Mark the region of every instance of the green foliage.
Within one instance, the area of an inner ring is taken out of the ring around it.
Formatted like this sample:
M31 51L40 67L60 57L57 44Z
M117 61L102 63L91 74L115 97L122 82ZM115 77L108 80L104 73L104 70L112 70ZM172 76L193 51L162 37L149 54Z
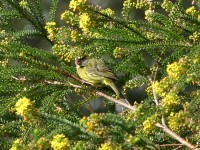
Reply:
M199 87L200 83L200 46L199 42L200 38L200 19L199 0L193 1L190 8L185 8L183 1L172 2L168 0L162 2L141 0L135 3L131 0L124 0L121 16L117 15L109 8L104 9L98 6L89 5L86 0L71 0L67 9L62 14L58 14L59 0L52 0L49 12L49 18L46 19L41 0L30 1L24 0L0 0L0 120L0 144L2 149L20 150L31 149L70 149L74 150L83 149L115 150L142 149L171 149L180 146L184 149L199 147L200 137L199 133L200 123L199 109L200 97ZM117 82L130 102L130 107L123 103L123 107L127 107L125 111L118 114L113 112L113 106L117 106L118 100L110 96L112 91L107 88L95 89L89 85L85 84L77 76L73 61L78 56L85 55L102 59L120 77ZM33 46L27 41L34 37L38 37L49 42L52 47L52 52ZM99 99L99 95L104 97L104 113L98 113L93 110L93 100ZM145 91L146 97L139 100L127 95L137 89ZM143 20L136 19L132 16L138 9L143 10L145 15ZM25 30L14 26L17 21L23 22L32 28ZM65 26L58 26L57 20L62 20ZM58 15L62 16L56 19Z

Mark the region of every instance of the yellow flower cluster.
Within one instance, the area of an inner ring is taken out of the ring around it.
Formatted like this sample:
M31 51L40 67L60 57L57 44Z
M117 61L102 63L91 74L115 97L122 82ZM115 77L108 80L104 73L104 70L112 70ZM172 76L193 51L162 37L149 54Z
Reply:
M73 10L73 11L78 10L84 9L86 5L87 1L88 0L71 0L69 6L69 8Z
M164 10L168 12L172 10L173 4L172 2L168 0L164 0L161 6Z
M129 134L127 134L126 138L125 136L125 141L128 143L135 144L139 142L141 140L136 136L134 137L133 135Z
M110 142L112 141L109 141L100 145L102 146L97 150L122 150L122 147L120 146L114 145Z
M45 26L45 30L46 29L48 34L48 38L52 41L56 40L55 39L55 34L57 29L56 28L56 22L47 22Z
M53 135L53 140L51 142L51 147L55 150L67 150L69 147L70 146L69 141L65 136L64 134L58 134L54 136Z
M152 14L154 13L154 10L149 9L145 11L145 19L149 21L149 22L153 22Z
M76 14L68 10L65 11L65 12L61 14L61 20L63 20L68 24L73 25L77 24L78 20Z
M94 132L98 135L101 136L105 135L105 134L107 130L108 129L104 126L100 126L98 122L100 121L98 120L101 120L103 116L100 114L94 114L96 113L92 114L88 117L86 118L87 117L83 117L80 121L85 127L88 132Z
M108 16L114 16L115 13L112 9L109 8L101 10L101 14L102 13Z
M71 30L70 34L71 40L71 41L76 42L77 40L82 38L81 34L77 33L79 32L75 30Z
M187 10L186 8L186 14L191 14L189 15L195 16L198 12L194 6L191 7L190 6Z
M146 35L148 39L153 40L160 39L160 35L154 32L146 32Z
M32 105L34 105L34 101L32 101L29 99L25 97L21 98L20 98L15 105L16 114L23 116L24 120L24 121L29 122L33 119L34 119L35 114L37 111L35 107ZM30 117L31 115L31 119Z
M188 14L198 19L199 22L200 20L200 12L194 7L196 6L193 6L189 7L187 10L186 8L186 12L185 10L186 14Z
M37 146L39 150L46 149L44 148L49 146L49 142L46 137L42 137L38 139L36 143ZM35 144L35 143L34 142L34 144Z
M178 80L184 73L186 69L186 68L182 62L182 65L180 61L178 62L174 62L168 65L167 64L167 69L166 70L169 76L170 77L174 80Z
M0 66L5 67L8 65L8 59L3 59L5 60L0 61Z
M178 105L180 102L178 95L174 93L168 93L162 100L162 105L166 113L170 111L170 110L176 106L174 105Z
M129 14L132 14L134 6L135 6L135 3L131 0L125 0L123 4L122 13L123 17L130 18L131 15Z
M198 55L197 53L192 61L194 64L200 63L200 53L198 53Z
M28 4L27 0L23 0L19 2L19 5L24 8L25 8L29 5Z
M152 86L153 86L154 89L156 94L163 97L167 94L167 90L170 86L171 85L171 81L167 78L166 77L164 78L159 82L157 81L153 82ZM151 89L150 90L151 92Z
M11 148L9 149L12 150L22 150L22 141L20 139L16 139L13 143Z
M116 58L122 58L126 53L127 52L126 49L118 47L116 47L113 52L113 56Z
M92 26L91 25L91 21L90 16L88 13L84 13L80 15L79 18L79 26L83 31L84 33L88 31L88 27Z
M193 42L198 42L200 38L200 35L197 31L195 32L191 35L190 34L189 39L193 40Z
M53 54L57 55L58 56L62 59L69 62L72 60L74 60L74 58L76 54L76 48L72 49L71 49L65 45L59 44L55 44L53 47Z
M153 133L151 132L156 128L155 125L157 118L156 120L157 116L158 115L153 115L155 116L148 117L143 123L143 131L147 134Z
M168 122L169 126L172 130L176 132L181 132L179 131L184 130L185 126L186 127L184 123L185 121L185 115L183 111L181 111L177 113L171 112L169 117L168 118Z
M0 41L0 44L3 45L8 45L10 41L9 38L6 37Z
M0 41L0 45L9 45L10 42L16 40L16 37L11 37L9 33L8 33L4 30L0 30L0 35L5 38L1 38ZM4 48L3 50L5 50ZM1 21L0 20L0 22L1 22Z
M151 4L152 2L149 0L137 0L137 2L135 6L135 7L139 9L144 8Z

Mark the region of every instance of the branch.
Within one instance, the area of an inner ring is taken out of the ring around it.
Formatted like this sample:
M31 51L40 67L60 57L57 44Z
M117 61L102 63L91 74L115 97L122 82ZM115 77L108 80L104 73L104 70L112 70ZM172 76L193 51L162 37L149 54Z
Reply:
M96 94L105 98L111 101L121 105L122 106L123 106L131 110L135 111L136 109L135 107L131 106L128 102L126 103L127 100L125 99L121 99L119 100L107 95L104 93L97 90L91 89L86 89L89 90L95 92ZM51 81L47 80L43 80L39 82L41 82L46 83L44 84L57 85L65 85L65 83L58 81ZM82 86L74 84L70 82L67 82L67 84L74 88L85 89L85 88L82 87ZM18 81L27 81L28 79L24 77L17 77L13 76L12 78ZM78 81L84 83L86 83L79 79ZM76 78L78 79L77 76ZM123 102L124 101L126 102Z
M105 98L111 101L121 105L122 106L123 106L131 110L135 111L136 109L136 108L132 106L128 103L123 102L123 100L125 101L127 100L123 99L119 100L107 95L104 93L97 90L92 89L93 92L94 90L96 94ZM83 87L72 83L68 82L70 86L75 87L73 88L78 88L85 89Z
M182 138L177 134L171 130L166 126L159 123L156 123L155 126L162 129L163 131L171 136L182 144L186 146L191 149L195 149L195 146L194 146L188 142L184 139Z
M137 109L135 107L131 106L131 105L124 102L121 100L126 100L124 99L118 100L110 96L106 95L106 94L96 90L96 94L105 98L111 101L121 105L122 106L123 106L131 110L135 111Z

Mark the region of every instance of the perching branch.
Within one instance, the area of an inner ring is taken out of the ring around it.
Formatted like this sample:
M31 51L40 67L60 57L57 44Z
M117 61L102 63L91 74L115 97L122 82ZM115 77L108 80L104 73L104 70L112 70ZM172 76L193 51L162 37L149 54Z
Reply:
M131 110L135 111L136 109L136 108L127 103L126 103L121 100L127 101L124 99L119 100L107 95L104 93L94 89L88 89L93 92L94 92L99 96L101 96L111 101L121 105L122 106ZM39 81L46 84L59 85L64 85L65 83L58 81L53 81L45 80L41 80L43 81ZM67 82L67 84L74 88L85 89L82 86L74 84L70 82ZM24 77L17 77L13 76L13 80L14 79L18 81L24 81L29 80ZM77 81L82 82L80 79Z
M122 106L123 106L131 110L135 111L137 109L135 107L131 106L131 105L126 103L121 100L119 100L107 95L104 93L97 90L92 89L92 91L96 91L94 92L99 96L101 96L111 101L121 105ZM72 83L68 82L70 86L74 87L75 88L79 88L83 89L83 87Z
M96 90L96 94L105 98L111 101L121 105L122 106L123 106L133 111L137 110L136 109L135 107L131 106L131 105L124 102L120 100L118 100L110 96L109 96L102 92Z

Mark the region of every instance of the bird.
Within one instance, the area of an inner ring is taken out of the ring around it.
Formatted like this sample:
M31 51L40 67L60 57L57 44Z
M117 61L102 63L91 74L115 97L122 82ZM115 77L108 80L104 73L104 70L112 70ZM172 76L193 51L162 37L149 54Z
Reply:
M119 98L123 97L123 95L119 91L117 87L114 82L114 80L117 80L117 76L108 68L102 60L94 58L88 58L85 56L81 57L79 57L75 58L75 62L77 73L81 79L82 79L88 83L95 87L102 87L103 85L110 86L115 93Z

